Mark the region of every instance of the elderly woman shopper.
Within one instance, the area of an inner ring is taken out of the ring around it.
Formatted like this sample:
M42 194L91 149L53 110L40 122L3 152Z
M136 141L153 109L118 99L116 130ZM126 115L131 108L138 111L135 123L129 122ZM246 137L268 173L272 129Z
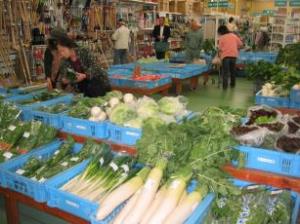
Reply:
M186 35L184 45L185 46L186 60L188 63L192 63L195 59L199 59L202 45L203 41L203 34L201 28L201 24L196 21L197 20L192 20L191 23L191 30Z
M239 50L243 45L243 44L239 37L235 34L230 32L226 26L225 25L221 25L218 29L219 38L219 42L218 46L219 50L219 55L222 61L222 67L223 85L223 89L227 89L228 85L228 80L230 76L230 87L234 88L236 83L235 79L236 71L235 67L236 65L236 60L239 54Z

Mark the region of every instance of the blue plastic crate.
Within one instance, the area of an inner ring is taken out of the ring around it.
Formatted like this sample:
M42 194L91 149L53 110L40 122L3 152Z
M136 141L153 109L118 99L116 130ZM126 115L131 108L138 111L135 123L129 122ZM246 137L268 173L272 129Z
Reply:
M279 174L284 175L295 177L300 177L300 155L290 153L274 151L275 150L269 150L265 149L246 146L238 146L234 147L245 155L245 167L248 168L260 170Z
M298 90L292 89L290 93L290 100L291 102L300 104L300 90Z
M261 95L261 91L259 91L256 95L255 99L255 103L258 105L267 105L273 107L281 107L288 108L290 103L289 98L287 97L266 97Z
M84 219L89 220L90 216L98 210L99 204L79 197L73 194L59 189L61 187L66 183L78 175L83 172L88 164L88 161L85 161L79 164L72 168L62 173L58 176L53 178L47 182L47 190L49 197L47 204L50 207L55 207L74 215L78 216Z
M35 108L37 109L24 109L22 115L23 120L37 120L49 125L58 129L62 129L63 124L61 120L61 116L63 113L58 114L54 114L46 112L41 111L37 110L40 108ZM41 106L50 106L61 103L69 104L71 103L73 99L73 95L67 95L65 96L59 97L49 101L45 101L44 103L41 103Z
M152 81L142 81L130 79L125 79L127 78L122 79L110 78L111 83L113 86L117 86L133 88L138 88L151 89L159 87L167 84L172 83L171 77L167 76L165 76L158 80Z
M70 133L81 136L96 137L94 138L106 139L108 136L107 129L107 125L108 125L106 121L100 122L95 122L84 119L74 118L66 115L62 115L60 119L61 119L62 125L62 131L68 133Z
M142 130L140 129L128 127L126 127L114 124L110 122L107 123L108 140L115 143L119 144L128 145L135 145L138 139L139 140L141 138L142 134Z
M49 145L42 147L38 150L36 150L30 154L23 155L15 159L9 161L0 166L0 173L4 174L5 182L5 187L18 192L26 195L30 197L39 202L44 202L48 200L48 196L46 191L46 187L47 182L51 180L51 178L42 183L35 181L17 174L16 173L17 170L24 166L25 163L33 156L39 158L46 159L53 155L54 153L59 147L63 143L60 141L55 141ZM75 153L79 152L82 146L82 145L76 143L72 151Z
M298 102L290 101L290 103L289 108L296 109L300 109L300 102L296 103Z

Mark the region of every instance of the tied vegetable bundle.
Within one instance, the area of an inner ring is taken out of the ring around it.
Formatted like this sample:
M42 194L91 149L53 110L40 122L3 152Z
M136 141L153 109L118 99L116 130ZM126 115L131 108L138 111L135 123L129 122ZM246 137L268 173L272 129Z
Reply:
M96 217L101 220L105 219L110 213L122 203L127 201L126 205L115 219L113 223L149 223L153 224L168 223L183 223L193 212L208 192L213 192L219 195L224 195L239 194L239 190L232 185L227 176L222 170L222 166L232 160L238 160L239 153L229 147L236 143L229 134L229 130L239 118L218 108L209 108L206 112L180 124L172 123L168 125L158 123L155 125L151 122L146 122L143 131L143 136L137 145L138 149L138 161L146 166L141 170L149 173L146 177L137 175L118 187L105 198L101 203ZM198 184L192 192L187 193L186 190L188 184L192 178L197 180Z
M47 158L39 157L32 157L28 160L24 166L16 171L17 174L30 178L36 181L43 182L48 179L65 170L79 163L88 158L95 153L96 153L100 146L96 144L90 140L86 142L78 153L74 152L75 141L71 137L67 137L69 138L63 143L61 145L54 153L51 157Z
M291 223L291 218L293 203L290 192L286 191L279 190L275 191L270 191L264 187L254 188L256 186L251 186L251 190L246 188L242 190L242 194L238 196L223 197L216 199L209 214L205 220L205 224L218 224L229 223L252 224L281 223Z
M133 159L126 155L121 155L113 156L110 149L108 145L102 145L102 147L95 153L93 158L83 173L77 176L60 188L65 191L67 191L78 196L92 201L99 202L110 192L122 183L129 177L135 174L137 171L136 169L132 169ZM137 174L143 176L143 172Z
M24 122L19 121L15 121L14 123L9 125L8 127L4 129L0 137L1 144L0 147L1 148L0 155L0 162L3 162L12 158L18 155L26 153L31 150L40 146L45 145L51 142L56 138L57 134L57 130L54 128L44 124L38 121Z
M56 98L60 96L62 96L65 94L62 91L58 90L54 90L50 92L49 91L45 91L40 93L37 93L33 94L33 98L31 99L22 100L16 101L17 104L24 105L29 105L35 103L41 102L49 100Z

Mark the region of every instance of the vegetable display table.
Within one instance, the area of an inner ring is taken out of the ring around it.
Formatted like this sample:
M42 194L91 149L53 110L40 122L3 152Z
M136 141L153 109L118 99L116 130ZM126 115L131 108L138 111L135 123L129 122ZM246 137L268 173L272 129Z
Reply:
M210 69L208 65L192 64L174 64L170 63L156 62L158 63L140 64L139 65L142 69L142 74L147 74L147 73L164 75L172 78L172 80L176 87L176 93L179 94L182 92L182 83L186 80L190 82L190 88L194 90L197 88L199 77L204 74L208 72ZM115 75L131 76L135 67L135 64L127 64L123 65L113 66L108 72L109 76L112 77ZM130 92L136 91L136 88L130 88L112 84L113 88L119 90L132 91ZM142 94L144 94L149 91L143 88Z
M46 205L46 203L39 203L35 201L31 198L17 192L11 191L11 190L0 187L0 193L5 199L5 203L6 215L8 224L19 224L20 222L20 218L18 208L18 203L20 203L24 204L41 211L57 217L62 219L70 223L75 224L88 224L89 222L73 215L62 211L56 208L51 208Z
M146 95L148 96L153 94L160 93L163 95L168 95L168 92L172 85L173 84L167 84L165 85L164 85L150 89L134 87L128 87L116 86L112 86L112 90L118 90L125 93L130 93L137 94Z
M274 187L287 189L295 191L300 193L300 178L295 178L286 176L282 176L277 174L270 173L252 169L239 169L234 167L230 165L228 165L224 167L225 171L226 171L235 178L250 182L261 184L269 185Z

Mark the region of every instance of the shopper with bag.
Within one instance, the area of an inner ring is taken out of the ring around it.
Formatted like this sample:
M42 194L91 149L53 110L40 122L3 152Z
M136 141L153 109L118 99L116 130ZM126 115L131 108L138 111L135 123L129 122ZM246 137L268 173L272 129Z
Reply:
M163 59L165 58L165 54L167 51L169 47L168 42L168 40L170 36L170 27L165 25L164 22L164 17L160 17L159 20L159 25L156 25L153 30L152 35L155 40L155 42L154 46L156 54L157 59Z
M59 70L60 80L61 84L67 86L72 87L73 90L84 94L84 96L91 97L105 96L106 92L111 90L107 74L98 64L95 57L91 53L89 49L83 48L76 45L74 41L67 37L63 36L57 38L57 43L56 48L58 52L63 60Z
M243 45L243 44L239 37L235 34L230 32L226 26L225 25L221 25L218 29L219 38L219 42L218 46L220 59L222 60L222 67L223 89L227 89L228 85L228 80L230 77L230 87L234 88L236 83L235 77L236 75L236 70L235 68L236 64L236 60L239 54L239 50Z

